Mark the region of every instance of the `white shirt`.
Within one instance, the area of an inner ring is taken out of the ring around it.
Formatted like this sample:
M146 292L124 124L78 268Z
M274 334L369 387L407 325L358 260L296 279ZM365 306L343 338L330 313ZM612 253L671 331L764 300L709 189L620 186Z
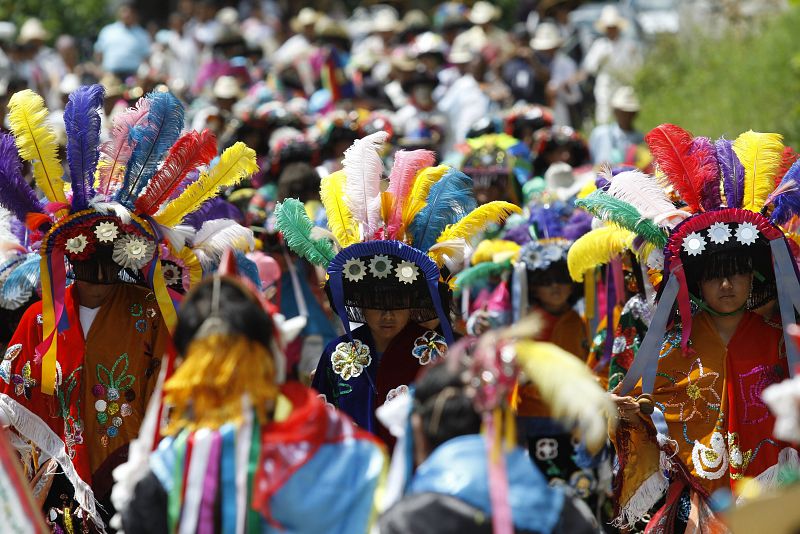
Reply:
M89 330L97 315L101 307L92 308L88 308L83 306L79 306L79 318L83 333L84 340L87 338Z

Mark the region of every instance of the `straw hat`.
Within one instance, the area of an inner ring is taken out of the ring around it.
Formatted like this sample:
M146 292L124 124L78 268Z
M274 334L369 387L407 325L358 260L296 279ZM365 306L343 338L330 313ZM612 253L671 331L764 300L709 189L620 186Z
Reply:
M303 27L310 26L314 26L320 17L320 14L312 8L308 7L305 7L300 10L297 16L291 19L290 24L291 29L296 33L302 32Z
M468 20L475 25L485 24L500 17L500 10L489 2L482 0L480 0L474 4L468 15Z
M425 54L444 54L446 49L446 44L443 38L437 34L432 32L425 32L416 38L411 48L415 56L419 56Z
M43 41L47 40L49 38L49 34L44 27L41 21L37 18L30 18L24 22L20 29L18 40L19 44L26 44L32 41L38 40Z
M612 5L603 6L599 19L595 23L595 27L599 32L604 33L611 27L616 27L623 31L627 28L628 22L620 13L616 6Z
M341 23L325 15L320 15L314 27L315 34L319 37L335 38L349 40L350 38L348 31Z
M638 112L640 109L640 102L633 88L629 86L621 86L613 94L610 103L612 108L627 112Z
M530 41L530 45L533 50L540 51L550 50L558 48L564 43L558 28L555 24L548 22L542 22L536 29L534 36Z
M454 47L450 52L448 56L448 61L452 64L466 64L471 62L475 57L475 53L471 49L464 47L460 47L458 48Z
M240 85L236 78L232 76L220 76L215 82L213 88L213 93L214 97L222 99L230 99L239 98L242 93Z

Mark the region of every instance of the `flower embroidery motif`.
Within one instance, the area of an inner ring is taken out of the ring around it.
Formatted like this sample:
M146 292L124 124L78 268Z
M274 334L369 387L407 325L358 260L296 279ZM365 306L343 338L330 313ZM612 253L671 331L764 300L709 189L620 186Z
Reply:
M710 239L713 243L718 244L723 244L727 242L731 236L731 231L727 224L719 222L716 222L710 226L708 233Z
M699 441L695 441L692 450L692 460L695 471L700 477L712 480L718 479L724 475L728 467L728 455L725 440L722 434L718 432L714 432L711 437L710 442L710 447L704 445Z
M22 350L23 346L22 344L15 344L8 347L4 355L2 363L0 363L0 378L7 384L11 379L11 367L14 360L18 357Z
M96 374L98 382L92 388L92 394L97 399L94 404L96 419L101 426L99 430L102 434L101 442L104 447L108 446L109 439L117 436L123 423L122 417L128 417L132 412L132 407L127 403L120 403L121 397L130 402L134 396L127 393L133 393L132 388L136 377L127 373L129 362L127 353L123 353L115 362L110 370L100 363L96 368ZM114 417L121 413L121 417Z
M79 234L75 236L66 240L65 247L66 251L72 254L79 254L85 250L88 244L88 240L86 236L82 234Z
M353 282L359 282L366 276L366 266L363 260L356 258L351 258L343 265L343 274L346 280Z
M768 386L781 380L774 368L764 365L758 365L749 371L740 375L736 379L738 386L739 394L744 404L743 424L757 424L764 421L769 417L770 413L762 398L762 393Z
M437 332L429 330L415 340L414 346L412 350L412 355L418 359L420 365L425 365L440 358L445 356L448 348L444 337Z
M736 470L737 472L731 474L731 478L735 480L740 479L744 477L744 473L754 457L753 451L751 450L742 451L737 443L739 438L738 433L731 433L729 432L727 436L728 440L729 462L731 468Z
M112 222L106 221L98 224L94 232L99 242L104 243L112 242L118 237L119 233L117 226Z
M134 235L126 235L114 242L112 258L117 264L130 269L141 269L152 259L155 248L154 244L146 238Z
M384 279L390 274L392 267L392 263L389 257L385 255L377 255L370 260L369 270L371 274L378 279Z
M682 248L691 256L695 256L701 254L705 250L706 242L702 235L696 232L692 232L683 239Z
M754 224L745 222L738 225L736 232L736 238L738 242L744 245L750 245L756 242L760 234Z
M21 374L13 374L10 381L14 384L16 396L24 395L26 399L30 400L33 388L37 385L37 381L31 378L31 367L30 362L26 362L22 370Z
M332 367L335 373L345 380L360 376L364 369L372 363L369 347L357 339L352 342L342 342L337 345L331 357L331 361Z
M677 390L665 404L666 410L676 409L680 422L688 422L696 416L708 415L710 408L717 408L720 403L720 398L714 387L719 377L719 372L706 372L701 361L698 357L691 365L688 372L680 372L676 374L685 376L687 383L684 391ZM699 403L703 403L699 408Z
M397 277L402 283L409 284L413 283L417 279L419 272L419 268L413 262L403 261L396 267L395 272Z

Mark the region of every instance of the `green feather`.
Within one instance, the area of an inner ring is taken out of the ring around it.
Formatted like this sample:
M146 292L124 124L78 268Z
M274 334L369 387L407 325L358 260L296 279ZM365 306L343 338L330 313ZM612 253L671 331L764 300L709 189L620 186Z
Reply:
M311 239L311 232L314 226L307 214L304 205L296 199L288 198L282 203L278 203L275 209L276 225L277 229L283 233L286 242L290 249L313 264L326 267L335 255L331 242L326 239Z
M650 220L643 217L635 207L598 189L586 197L576 201L575 205L586 210L599 219L613 223L620 227L635 233L646 241L660 248L665 246L668 238L664 231Z
M490 262L484 262L466 269L457 275L454 281L457 293L467 287L473 287L486 282L490 278L501 274L506 271L510 271L512 267L510 260L506 260L500 263Z

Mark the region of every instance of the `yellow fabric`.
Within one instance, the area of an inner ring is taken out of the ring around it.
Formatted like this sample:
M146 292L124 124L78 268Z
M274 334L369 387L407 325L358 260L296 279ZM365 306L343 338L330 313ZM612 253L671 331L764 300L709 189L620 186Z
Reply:
M166 325L170 332L174 331L177 321L176 311L173 303L168 293L162 271L160 260L157 257L152 268L154 269L153 290L161 313Z
M52 282L50 278L50 273L47 262L47 256L42 256L40 263L42 294L43 339L47 339L51 334L55 336L55 328L56 330L54 303L52 297ZM57 345L55 337L43 357L42 366L41 391L47 395L53 395L55 389Z
M190 343L183 362L164 386L165 402L174 407L173 414L165 434L172 434L183 428L193 429L201 427L216 428L229 421L239 421L243 414L241 400L243 395L247 394L261 423L267 423L279 391L274 380L274 364L271 354L264 346L243 336L232 336L224 334L213 334Z

